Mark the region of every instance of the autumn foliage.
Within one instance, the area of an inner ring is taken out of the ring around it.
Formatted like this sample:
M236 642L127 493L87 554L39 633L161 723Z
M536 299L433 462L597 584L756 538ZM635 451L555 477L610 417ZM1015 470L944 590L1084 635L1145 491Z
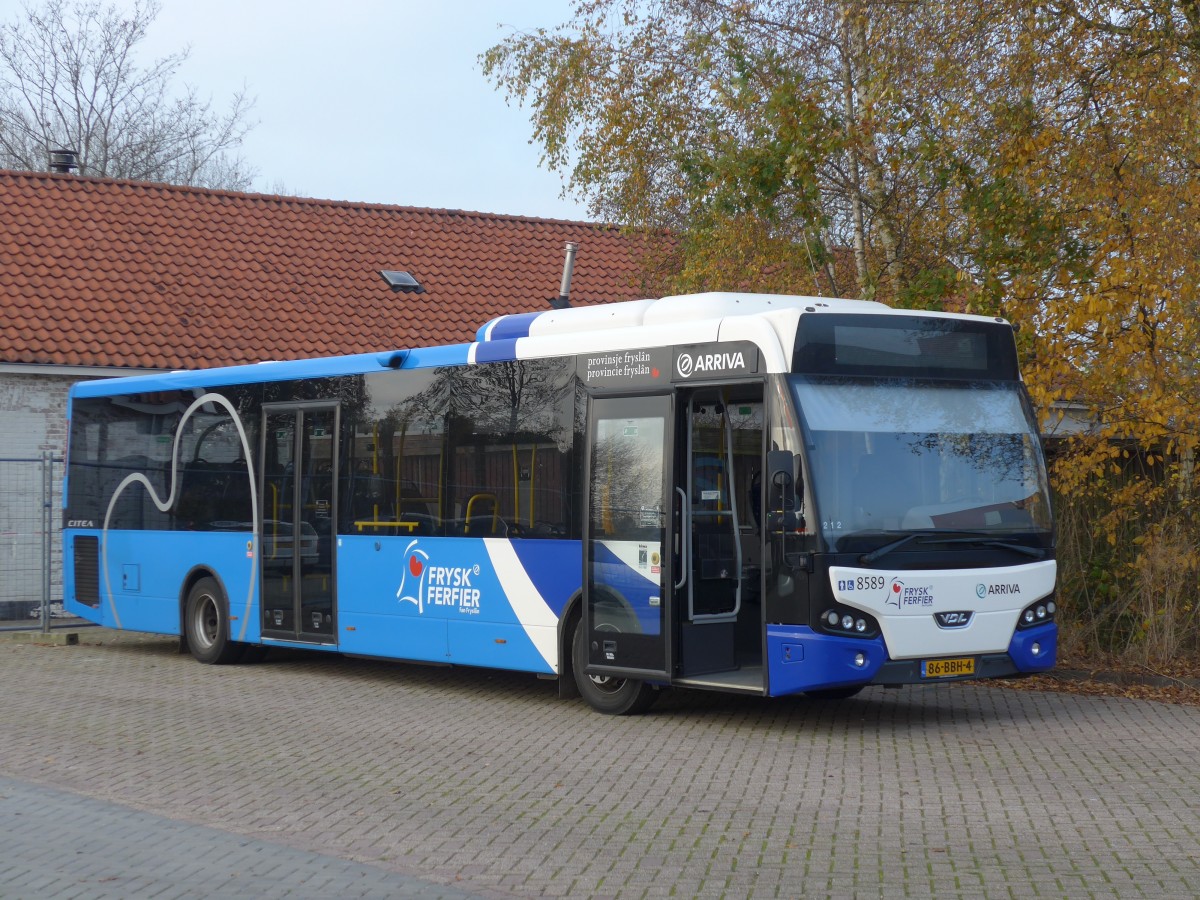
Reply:
M812 2L808 0L583 0L559 30L511 35L483 56L484 72L509 96L527 105L546 160L605 219L677 236L656 263L674 289L743 289L873 297L898 305L1000 313L1019 326L1026 379L1050 434L1059 521L1061 589L1068 643L1152 661L1200 653L1196 598L1200 561L1193 464L1200 432L1197 286L1200 282L1200 6L1195 1L987 0ZM1066 404L1085 412L1067 436L1057 420Z

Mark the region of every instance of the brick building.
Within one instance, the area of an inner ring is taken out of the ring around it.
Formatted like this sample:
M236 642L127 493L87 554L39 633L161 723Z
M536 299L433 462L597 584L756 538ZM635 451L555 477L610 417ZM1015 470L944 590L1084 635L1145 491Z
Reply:
M610 226L450 210L425 209L238 193L56 174L0 171L0 405L0 460L37 459L45 452L61 455L65 440L65 396L71 383L88 378L433 345L472 340L479 326L497 315L543 309L558 293L567 241L579 244L570 297L573 305L604 303L654 295L640 280L647 247ZM14 560L24 560L33 544L24 503L35 480L12 462L0 465L0 532ZM40 563L32 568L9 564L0 603L39 596Z

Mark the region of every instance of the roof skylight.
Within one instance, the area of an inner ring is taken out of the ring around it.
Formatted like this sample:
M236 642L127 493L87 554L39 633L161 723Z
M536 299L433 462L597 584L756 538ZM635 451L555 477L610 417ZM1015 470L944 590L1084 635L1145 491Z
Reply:
M426 293L423 287L408 271L392 270L381 270L380 274L384 280L394 292L415 293Z

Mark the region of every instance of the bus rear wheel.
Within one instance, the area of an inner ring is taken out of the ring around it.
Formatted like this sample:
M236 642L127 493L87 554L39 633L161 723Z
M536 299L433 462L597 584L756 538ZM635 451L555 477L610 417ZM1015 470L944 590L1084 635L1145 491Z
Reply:
M226 598L218 582L209 576L198 580L189 593L185 609L185 630L188 649L195 659L202 663L220 665L236 663L240 658L245 646L230 640Z
M577 622L573 641L572 660L575 680L581 694L588 704L601 713L613 715L634 715L647 711L656 698L657 692L643 681L600 675L588 675L583 671L588 663L588 637L585 619L581 616Z

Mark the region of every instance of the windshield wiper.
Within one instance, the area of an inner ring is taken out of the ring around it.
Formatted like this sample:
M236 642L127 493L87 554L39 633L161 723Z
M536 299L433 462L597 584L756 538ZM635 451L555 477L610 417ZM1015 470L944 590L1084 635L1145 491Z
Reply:
M939 532L927 531L914 531L860 556L858 561L864 565L872 563L895 550L921 537L936 537Z
M925 530L908 533L859 557L859 563L867 566L895 550L914 541L924 544L943 543L968 543L980 546L991 546L1011 550L1040 560L1046 556L1044 549L1031 547L1004 540L990 535L986 532L978 532L954 530L949 533L960 536L954 537L947 537L945 532Z
M997 538L968 537L956 538L943 539L942 543L970 543L982 546L998 547L1020 553L1035 558L1044 559L1046 554L1043 548L1031 547Z

